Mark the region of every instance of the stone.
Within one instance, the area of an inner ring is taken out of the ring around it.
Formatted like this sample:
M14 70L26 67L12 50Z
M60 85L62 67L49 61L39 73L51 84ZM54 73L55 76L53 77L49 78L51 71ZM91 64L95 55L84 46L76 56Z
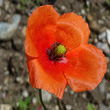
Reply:
M106 30L107 36L107 41L110 46L110 30L108 29Z
M104 23L104 21L102 20L98 20L98 24L101 25L105 24Z
M103 44L104 43L107 43L107 41L105 37L104 39L102 39Z
M8 12L10 5L9 1L6 1L4 7L6 12L7 10Z
M10 70L10 74L15 75L19 74L19 68L21 68L22 64L20 58L20 54L16 53L16 54L12 56L14 57L10 57L8 65L9 65ZM18 55L17 56L17 54L18 54Z
M51 100L52 96L51 94L44 90L42 90L42 95L43 101L48 102Z
M72 108L72 106L70 105L66 105L66 109L69 110L73 109Z
M96 38L94 38L94 42L97 43L98 41L98 39Z
M109 110L109 108L103 104L99 104L99 110Z
M110 54L110 50L107 44L107 43L98 42L96 46L104 51L105 53L109 55Z
M13 38L13 46L15 50L21 51L23 47L23 41L20 37L16 36Z
M82 15L86 15L86 13L85 9L81 9L81 13Z
M110 100L110 93L107 93L106 95L106 99L109 100Z
M87 94L86 93L82 93L82 96L85 100L87 98Z
M3 4L3 0L0 0L0 8Z
M4 82L5 85L8 85L10 81L10 79L7 75L7 77L5 77Z
M101 33L98 37L100 41L101 40L103 40L101 39L106 38L106 32Z
M90 25L92 29L97 30L99 29L99 25L98 24L94 19L93 21L91 21Z
M66 92L68 92L68 88L66 86L65 91Z
M4 72L4 75L9 75L9 71L8 70Z
M8 104L0 104L0 110L12 110L12 106Z
M103 81L99 84L98 88L100 93L104 93L105 91L106 84L106 80L104 78Z
M105 9L106 8L102 8L98 11L100 11L100 13L104 13Z
M86 5L89 6L90 6L90 1L86 1Z
M23 77L16 77L16 81L21 84L25 83L24 82L22 78Z
M92 15L91 14L87 14L87 20L91 22L93 19Z
M59 110L59 106L57 105L55 105L55 110Z
M66 10L66 6L62 5L61 8L62 11L65 11Z
M2 86L0 84L0 90L2 90Z
M17 29L18 27L18 25L21 19L21 16L17 14L15 14L12 18L13 22L14 23L10 24L6 22L0 22L0 40L10 40Z
M29 95L30 94L26 91L28 90L24 90L22 93L23 97L28 97Z
M25 80L28 84L29 82L29 76L28 74ZM27 70L26 68L27 72L29 71Z
M21 34L22 37L26 37L26 28L28 27L24 26L22 29Z
M35 96L32 100L32 102L33 104L37 104L37 98Z
M70 94L73 95L74 93L73 89L72 91L71 89Z

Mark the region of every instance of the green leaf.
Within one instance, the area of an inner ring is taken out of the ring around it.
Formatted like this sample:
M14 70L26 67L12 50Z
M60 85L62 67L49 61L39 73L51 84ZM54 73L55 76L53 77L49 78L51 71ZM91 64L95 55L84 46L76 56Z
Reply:
M31 99L32 98L28 97L24 100L25 101L21 100L19 102L18 110L27 110L28 109L30 105Z
M95 110L95 109L91 103L88 103L87 108L87 110Z
M109 6L110 4L110 0L106 0L106 2Z
M40 0L36 0L36 3L39 4L40 2Z
M18 105L19 110L22 110L24 103L21 99L19 102L19 107Z
M31 98L29 97L27 97L25 101L25 104L28 105L30 104Z
M19 1L23 4L25 4L25 0L21 0Z
M33 1L29 0L20 0L21 4L23 5L28 4L28 5L33 3Z

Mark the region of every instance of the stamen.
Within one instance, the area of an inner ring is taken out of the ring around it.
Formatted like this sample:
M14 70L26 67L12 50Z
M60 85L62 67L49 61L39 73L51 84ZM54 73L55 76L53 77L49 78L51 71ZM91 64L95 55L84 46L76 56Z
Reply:
M61 57L65 57L66 55L66 51L67 53L65 46L60 43L57 42L55 43L51 46L51 49L48 49L47 54L49 55L49 59L53 61L60 61L61 59Z

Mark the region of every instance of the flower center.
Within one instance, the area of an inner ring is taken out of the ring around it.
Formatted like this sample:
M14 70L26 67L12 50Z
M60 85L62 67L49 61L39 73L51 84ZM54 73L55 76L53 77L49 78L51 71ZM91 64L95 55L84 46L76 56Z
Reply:
M48 54L50 60L55 61L60 61L61 59L61 57L65 57L66 55L66 51L67 53L65 46L60 43L57 42L53 44L50 49L47 50L47 54Z

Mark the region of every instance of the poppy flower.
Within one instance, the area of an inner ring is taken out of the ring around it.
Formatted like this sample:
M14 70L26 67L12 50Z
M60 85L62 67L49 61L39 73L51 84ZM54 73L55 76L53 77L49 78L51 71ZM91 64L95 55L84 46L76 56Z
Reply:
M86 91L88 90L92 90L97 87L97 85L101 82L103 77L106 72L107 65L106 64L106 58L103 54L102 50L99 49L88 43L89 36L90 32L88 25L82 17L73 13L74 12L64 14L60 16L51 5L44 5L34 10L34 11L29 18L28 22L28 26L26 31L25 48L27 58L27 62L29 73L29 78L30 84L32 84L34 88L36 88L43 89L49 92L54 94L61 99L62 99L66 86L69 85L73 91L78 92Z

